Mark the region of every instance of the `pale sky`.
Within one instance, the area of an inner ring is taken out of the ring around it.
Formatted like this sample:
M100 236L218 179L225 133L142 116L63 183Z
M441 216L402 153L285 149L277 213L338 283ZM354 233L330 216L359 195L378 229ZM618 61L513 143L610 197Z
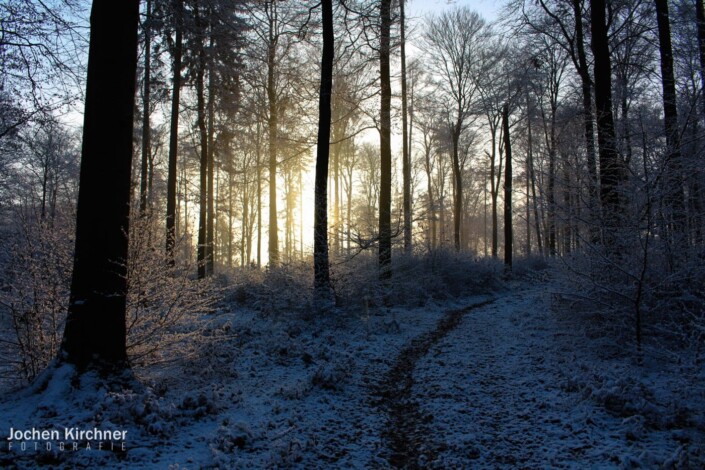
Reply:
M411 17L419 17L426 13L437 11L441 11L454 5L465 5L481 14L487 21L493 21L496 17L499 10L505 3L501 0L408 0L407 7L407 15Z

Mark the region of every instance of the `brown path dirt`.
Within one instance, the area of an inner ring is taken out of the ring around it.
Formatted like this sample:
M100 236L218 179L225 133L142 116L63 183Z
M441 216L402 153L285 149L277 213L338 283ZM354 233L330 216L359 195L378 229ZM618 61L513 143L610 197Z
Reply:
M494 298L461 309L449 310L438 323L435 329L416 337L400 353L387 374L374 390L375 404L387 417L387 424L381 435L389 452L384 456L392 468L414 469L427 468L428 461L432 463L436 450L425 425L433 419L421 413L418 401L411 395L414 382L414 369L417 361L426 355L431 347L437 343L452 330L459 325L465 314L494 302Z

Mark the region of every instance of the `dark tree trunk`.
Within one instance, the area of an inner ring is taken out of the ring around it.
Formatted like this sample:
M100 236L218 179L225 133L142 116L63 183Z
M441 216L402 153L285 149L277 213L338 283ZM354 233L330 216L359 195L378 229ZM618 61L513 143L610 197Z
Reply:
M108 0L94 0L91 13L91 26L79 194L78 200L75 255L69 307L62 345L62 359L82 367L93 365L102 368L121 368L127 365L126 340L126 265L128 250L129 217L134 113L135 80L137 61L137 30L139 18L139 0L115 2Z
M173 69L173 85L171 111L167 187L166 239L166 249L168 258L173 265L176 236L175 224L176 220L176 213L178 150L178 131L182 59L182 30L183 0L175 0L175 29L175 39Z
M257 210L257 229L256 252L256 262L257 268L261 268L262 238L262 178L261 155L260 153L261 149L260 140L261 138L260 125L258 121L257 126L257 161L256 168L257 178L256 176L257 184L256 198Z
M609 50L605 0L592 0L591 7L592 48L594 57L595 97L599 149L600 157L600 195L605 233L604 243L610 247L615 244L614 232L619 222L622 210L621 206L620 187L625 175L622 161L617 153L615 145L615 133L612 109L611 63Z
M454 247L456 251L460 251L461 243L462 209L462 177L459 156L459 142L462 125L459 120L455 126L452 137L453 141L453 150L452 161L455 193L454 191ZM458 110L459 116L462 111Z
M696 243L702 244L703 237L702 233L703 229L703 217L702 213L703 201L703 193L700 189L700 184L697 177L693 177L691 196L694 209L693 214L693 226ZM698 38L700 70L701 90L705 90L705 9L703 6L703 0L695 0L696 4L697 34ZM705 118L705 91L702 95L702 113Z
M407 79L406 72L405 24L405 0L399 0L400 16L400 36L401 58L401 87L402 109L402 126L403 148L402 156L403 160L403 215L404 249L406 253L410 253L412 248L411 193L411 170L410 153L411 149L409 139L408 112Z
M703 6L703 0L695 0L696 6L697 31L699 51L700 73L701 85L701 89L705 91L705 9ZM702 102L702 112L705 116L705 92L702 95L703 104Z
M207 272L206 264L207 252L207 178L208 156L208 135L206 122L205 85L205 78L206 62L205 51L200 38L199 43L196 83L197 105L197 125L199 130L201 149L200 147L199 217L197 259L198 279L206 278ZM204 30L199 13L198 6L195 6L195 20L197 31L201 32Z
M527 143L528 147L527 160L528 175L527 176L530 180L531 195L533 206L535 231L537 240L537 246L539 254L543 255L543 248L541 234L541 217L539 212L537 195L536 190L536 179L533 156L533 137L532 128L531 109L528 91L527 92L526 98L527 102Z
M532 255L531 238L531 200L530 196L531 186L532 147L530 138L528 138L527 150L527 154L525 162L525 207L526 229L526 239L525 252L527 257ZM530 117L527 116L527 123L530 123Z
M381 96L380 139L381 172L380 187L379 230L379 257L380 275L383 280L391 277L391 152L391 93L390 70L390 32L392 20L391 15L391 0L380 0L380 9L381 26L380 33L380 76Z
M333 184L334 188L333 199L333 232L334 236L333 251L335 254L339 254L340 246L341 215L340 206L340 157L342 142L338 142L333 146L334 152ZM345 132L339 132L338 139L342 139Z
M504 258L505 268L510 272L512 268L513 256L513 234L512 211L512 160L511 145L509 125L509 118L508 103L503 106L503 120L505 155L506 161L505 165L504 204L504 230L505 254Z
M214 271L214 237L215 233L214 228L215 215L214 206L214 134L215 109L214 64L211 56L208 66L208 100L207 105L208 123L207 130L208 128L207 177L207 213L206 236L206 275L212 275ZM211 33L209 48L212 52L214 44L213 38Z
M593 120L592 105L592 95L590 74L584 44L583 19L581 4L581 0L573 0L573 9L575 21L575 39L578 63L578 73L581 79L581 83L583 114L584 136L585 140L588 172L588 190L589 198L588 202L591 209L596 208L597 192L597 175Z
M539 211L536 187L536 178L533 157L533 140L531 123L531 119L529 116L528 125L528 145L529 149L528 156L529 160L528 164L531 190L531 194L533 206L534 220L535 231L537 240L537 246L539 254L543 255L544 253L541 232L541 215Z
M330 280L329 267L327 209L327 185L330 144L331 110L332 76L333 72L334 50L333 11L332 0L322 0L322 25L323 45L321 63L321 78L319 100L319 118L315 181L314 236L314 286L317 294L322 298L327 298L330 293Z
M151 154L151 141L150 112L149 108L151 99L150 95L151 49L151 0L146 0L146 14L143 26L145 41L143 99L142 143L141 168L140 197L139 209L140 215L145 215L147 210L148 198L149 162Z
M664 114L664 119L667 147L666 163L667 173L666 203L671 211L670 218L670 224L676 238L674 241L679 245L685 241L683 237L687 225L684 199L682 166L676 96L668 5L668 0L655 0L658 27ZM682 248L676 245L675 250Z
M428 227L428 244L429 250L435 249L436 243L436 214L432 180L431 157L432 148L430 143L428 143L426 136L424 132L424 144L425 166L427 181L428 213L427 218L429 226Z
M275 84L275 75L277 38L274 33L276 10L276 2L272 2L270 6L271 10L269 18L269 36L267 70L267 85L266 89L268 101L269 114L268 121L269 147L269 224L268 245L269 265L276 268L279 262L278 227L277 208L277 189L276 185L277 173L278 119L277 100Z
M556 167L556 109L557 111L556 103L552 98L551 108L551 122L549 146L549 152L547 193L547 207L548 239L548 251L550 256L554 256L557 254L556 231L556 206L555 189Z
M491 150L490 159L490 174L489 172L490 184L491 214L491 254L492 258L498 258L498 206L499 181L500 177L498 174L496 161L497 157L497 128L498 124L490 117Z

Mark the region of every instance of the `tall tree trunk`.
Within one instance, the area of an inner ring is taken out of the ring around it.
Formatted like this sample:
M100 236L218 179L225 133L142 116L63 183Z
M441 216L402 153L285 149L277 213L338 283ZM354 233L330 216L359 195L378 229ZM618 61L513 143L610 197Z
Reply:
M620 186L624 179L625 175L622 159L617 153L615 145L615 137L614 122L612 109L611 63L609 49L605 0L592 0L591 9L592 48L594 58L595 98L600 160L600 195L605 232L604 243L610 247L614 247L615 241L615 231L620 222L622 209L620 190Z
M379 232L379 257L380 275L383 280L391 277L391 151L391 93L390 70L390 32L392 20L391 15L391 0L380 0L380 17L381 21L380 36L380 77L381 95L380 140L381 174L380 183Z
M196 84L197 104L197 125L199 129L201 150L200 151L199 218L197 258L198 279L204 279L207 275L206 261L208 253L207 246L207 200L208 191L207 187L208 149L208 135L206 122L205 85L205 78L206 62L205 51L202 43L202 39L199 38L199 43ZM198 4L194 8L195 22L197 31L202 32L204 29L202 24Z
M581 4L581 0L573 0L573 10L575 21L575 39L578 62L578 71L581 81L583 122L587 161L588 173L588 194L589 198L588 203L591 209L596 208L597 192L597 175L592 106L592 94L590 74L585 50L583 26L583 18Z
M400 36L401 58L401 87L402 109L402 126L403 148L402 156L403 160L402 170L403 174L403 215L404 249L406 253L410 253L412 248L411 195L411 175L410 152L410 143L408 140L408 111L407 88L406 60L405 37L405 0L399 0L400 16Z
M277 39L274 33L276 19L276 2L271 2L270 6L271 10L269 18L269 38L267 62L267 94L269 111L268 122L269 148L269 226L268 243L269 265L275 268L279 263L278 221L277 206L277 164L278 142L278 115L275 76Z
M207 105L208 123L207 130L208 134L207 171L207 214L206 237L206 275L212 275L214 271L214 263L215 253L214 238L215 236L214 223L216 215L214 209L214 145L215 97L214 74L214 66L212 54L214 43L212 32L212 28L209 28L211 35L209 42L209 48L211 55L208 60L208 100Z
M351 254L352 232L352 214L353 178L353 166L352 163L348 171L348 181L346 199L347 210L346 225L347 251L347 255L350 256ZM355 148L353 144L350 152L353 152L354 157Z
M705 119L705 9L703 6L703 0L695 0L696 4L696 11L697 27L700 73L702 101L702 114ZM697 244L702 244L703 238L703 219L702 208L704 203L703 198L703 193L698 178L694 176L692 186L691 196L694 209L693 220L695 240Z
M49 169L50 162L49 161L48 154L54 150L51 147L52 136L51 134L48 136L49 140L49 144L45 150L46 154L44 158L42 172L42 189L41 202L40 219L43 220L45 219L46 211L46 203L48 191Z
M166 247L167 257L170 263L174 264L174 250L176 239L176 218L178 143L178 131L182 59L183 0L175 0L175 42L172 75L172 81L173 85L170 122L170 133L168 163L167 190L166 233Z
M144 62L143 104L142 139L140 198L139 209L140 215L145 215L147 210L148 188L148 165L151 154L151 146L150 107L150 89L151 81L150 77L151 69L151 0L146 0L146 11L145 20L143 24L143 29L145 37Z
M446 235L445 206L446 197L445 190L445 173L439 170L442 168L440 160L442 158L442 154L438 155L439 160L438 164L439 168L437 172L438 180L438 187L439 219L438 224L439 230L438 246L443 247L445 243Z
M321 78L319 100L319 120L314 194L314 286L319 299L326 299L330 294L330 278L329 267L327 209L327 184L330 146L331 108L332 80L334 55L333 11L332 0L322 0L322 25L323 45L321 63Z
M504 236L505 250L504 263L507 270L511 271L513 259L513 233L512 210L512 160L511 145L509 125L509 117L508 104L505 103L503 109L503 118L505 155L506 161L505 167L504 202Z
M333 247L333 252L338 255L340 248L340 230L341 218L340 203L340 157L342 142L338 142L333 145L334 154L333 183L334 188L333 193L333 234L334 238ZM338 135L337 138L342 138L342 135Z
M234 218L233 187L235 182L233 176L234 169L232 163L233 157L230 153L228 160L229 164L228 179L228 225L227 229L228 237L228 255L227 264L230 269L233 265L233 238L234 240L233 227ZM241 251L241 266L245 266L244 248L246 245L246 233L249 228L248 225L249 218L247 216L248 206L249 208L247 193L247 185L243 185L243 215Z
M629 107L626 90L627 90L627 84L625 79L623 86L624 86L624 91L620 105L621 110L622 138L624 143L625 163L627 166L631 162L632 154L631 133L629 123Z
M491 125L490 134L491 132L491 144L492 146L490 160L490 186L491 208L491 222L492 226L491 241L491 254L492 258L498 258L498 193L499 192L498 181L495 177L497 172L496 157L496 153L497 139L496 135L497 131L496 126Z
M452 138L453 142L453 152L452 159L454 183L454 246L456 251L460 251L461 245L462 207L462 196L463 192L462 185L462 177L459 156L459 143L462 124L459 119L454 129ZM459 116L461 111L459 109Z
M570 174L568 160L568 155L562 154L563 183L562 187L563 195L564 213L562 234L563 250L563 254L566 255L570 253L572 248L573 224L574 217L573 216L572 202Z
M525 93L526 103L527 135L527 153L525 165L526 174L525 185L526 198L525 202L526 232L527 230L526 243L526 255L530 257L532 252L531 233L531 200L530 196L531 186L531 177L533 162L533 145L531 127L531 110L528 86Z
M260 122L258 121L256 126L257 128L257 162L256 166L257 182L256 202L257 206L257 225L256 258L256 264L258 269L261 268L262 238L262 169L261 146L261 131Z
M555 256L557 252L556 201L555 192L556 164L556 104L552 98L551 109L551 116L549 144L549 156L547 193L547 213L548 235L548 251L550 256Z
M531 114L530 111L527 120L528 159L527 165L528 167L528 178L530 178L531 197L533 206L535 231L537 240L537 246L539 254L543 255L543 248L541 234L541 219L538 206L538 201L536 189L536 180L533 156L533 136L531 122ZM527 94L527 109L530 109L528 93Z
M433 250L435 247L436 239L436 227L435 214L432 178L431 159L431 152L432 150L430 144L425 144L424 152L425 158L425 166L427 182L428 213L427 218L429 226L428 238L429 242L429 250ZM423 139L426 139L425 135Z
M242 228L240 255L240 264L243 268L249 261L249 242L248 238L251 228L250 229L249 218L249 195L248 186L245 179L245 184L243 184L243 205ZM232 188L234 184L234 179L230 175L229 192L229 199L232 208ZM231 210L229 216L230 221L229 222L230 226L229 231L230 233L231 245L233 236L232 233L232 209ZM232 251L231 247L228 251Z
M666 203L670 210L670 224L674 233L674 250L681 250L687 240L684 236L686 232L687 220L683 188L683 175L675 85L668 4L668 0L655 0L658 27L664 114L664 119L667 147L666 164L667 174Z
M68 314L59 358L82 367L94 365L100 368L119 369L127 367L126 338L126 311L128 242L133 130L137 59L137 30L139 18L139 0L115 2L108 0L94 0L92 7L79 195L78 199L74 264Z
M701 90L705 90L705 9L703 6L703 0L695 0L696 8L697 32L700 70ZM705 117L705 92L702 92L702 112Z

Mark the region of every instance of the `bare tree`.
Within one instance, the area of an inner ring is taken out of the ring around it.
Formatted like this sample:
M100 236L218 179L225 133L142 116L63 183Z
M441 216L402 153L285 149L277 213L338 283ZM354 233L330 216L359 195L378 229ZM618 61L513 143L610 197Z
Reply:
M465 7L458 7L428 19L426 26L425 41L428 46L430 68L440 81L442 93L448 98L451 115L452 164L455 190L454 201L454 243L456 250L460 250L461 242L462 195L463 187L462 174L460 166L459 145L461 134L467 126L477 86L473 78L474 67L477 59L475 54L486 34L485 21L475 12Z
M667 0L655 0L661 63L661 78L667 151L666 160L667 173L666 204L670 210L669 219L669 224L672 230L675 244L679 247L686 241L684 237L687 223L683 189L682 165L676 96L669 14Z
M391 97L390 66L391 42L391 26L392 22L391 9L391 0L380 0L380 43L379 47L381 100L380 109L380 156L381 166L379 220L379 257L380 275L383 280L391 277L391 271L390 267L392 254L391 245L391 192L392 180L391 143Z
M412 215L411 200L412 196L411 191L411 164L409 135L411 128L408 123L409 112L408 107L407 76L406 49L406 33L405 4L406 0L399 0L400 43L401 52L401 88L402 110L402 146L403 150L402 154L403 192L403 214L404 250L410 254L412 247Z
M166 220L166 249L168 258L174 263L174 248L176 240L177 175L178 153L178 139L182 66L183 44L183 0L173 0L173 10L175 38L172 50L173 59L172 70L172 96L170 116L170 130L168 164Z
M322 9L323 45L321 63L321 76L319 106L319 118L315 184L314 233L314 283L317 294L322 299L328 297L330 289L330 279L328 253L327 193L328 168L330 145L331 103L334 50L333 13L332 0L322 0Z
M613 246L616 240L614 234L618 224L623 205L621 200L620 189L626 175L623 161L617 152L615 144L615 132L612 105L611 58L609 48L605 0L592 0L591 7L591 44L594 58L595 94L595 100L600 158L600 192L605 230L604 242L609 246Z

